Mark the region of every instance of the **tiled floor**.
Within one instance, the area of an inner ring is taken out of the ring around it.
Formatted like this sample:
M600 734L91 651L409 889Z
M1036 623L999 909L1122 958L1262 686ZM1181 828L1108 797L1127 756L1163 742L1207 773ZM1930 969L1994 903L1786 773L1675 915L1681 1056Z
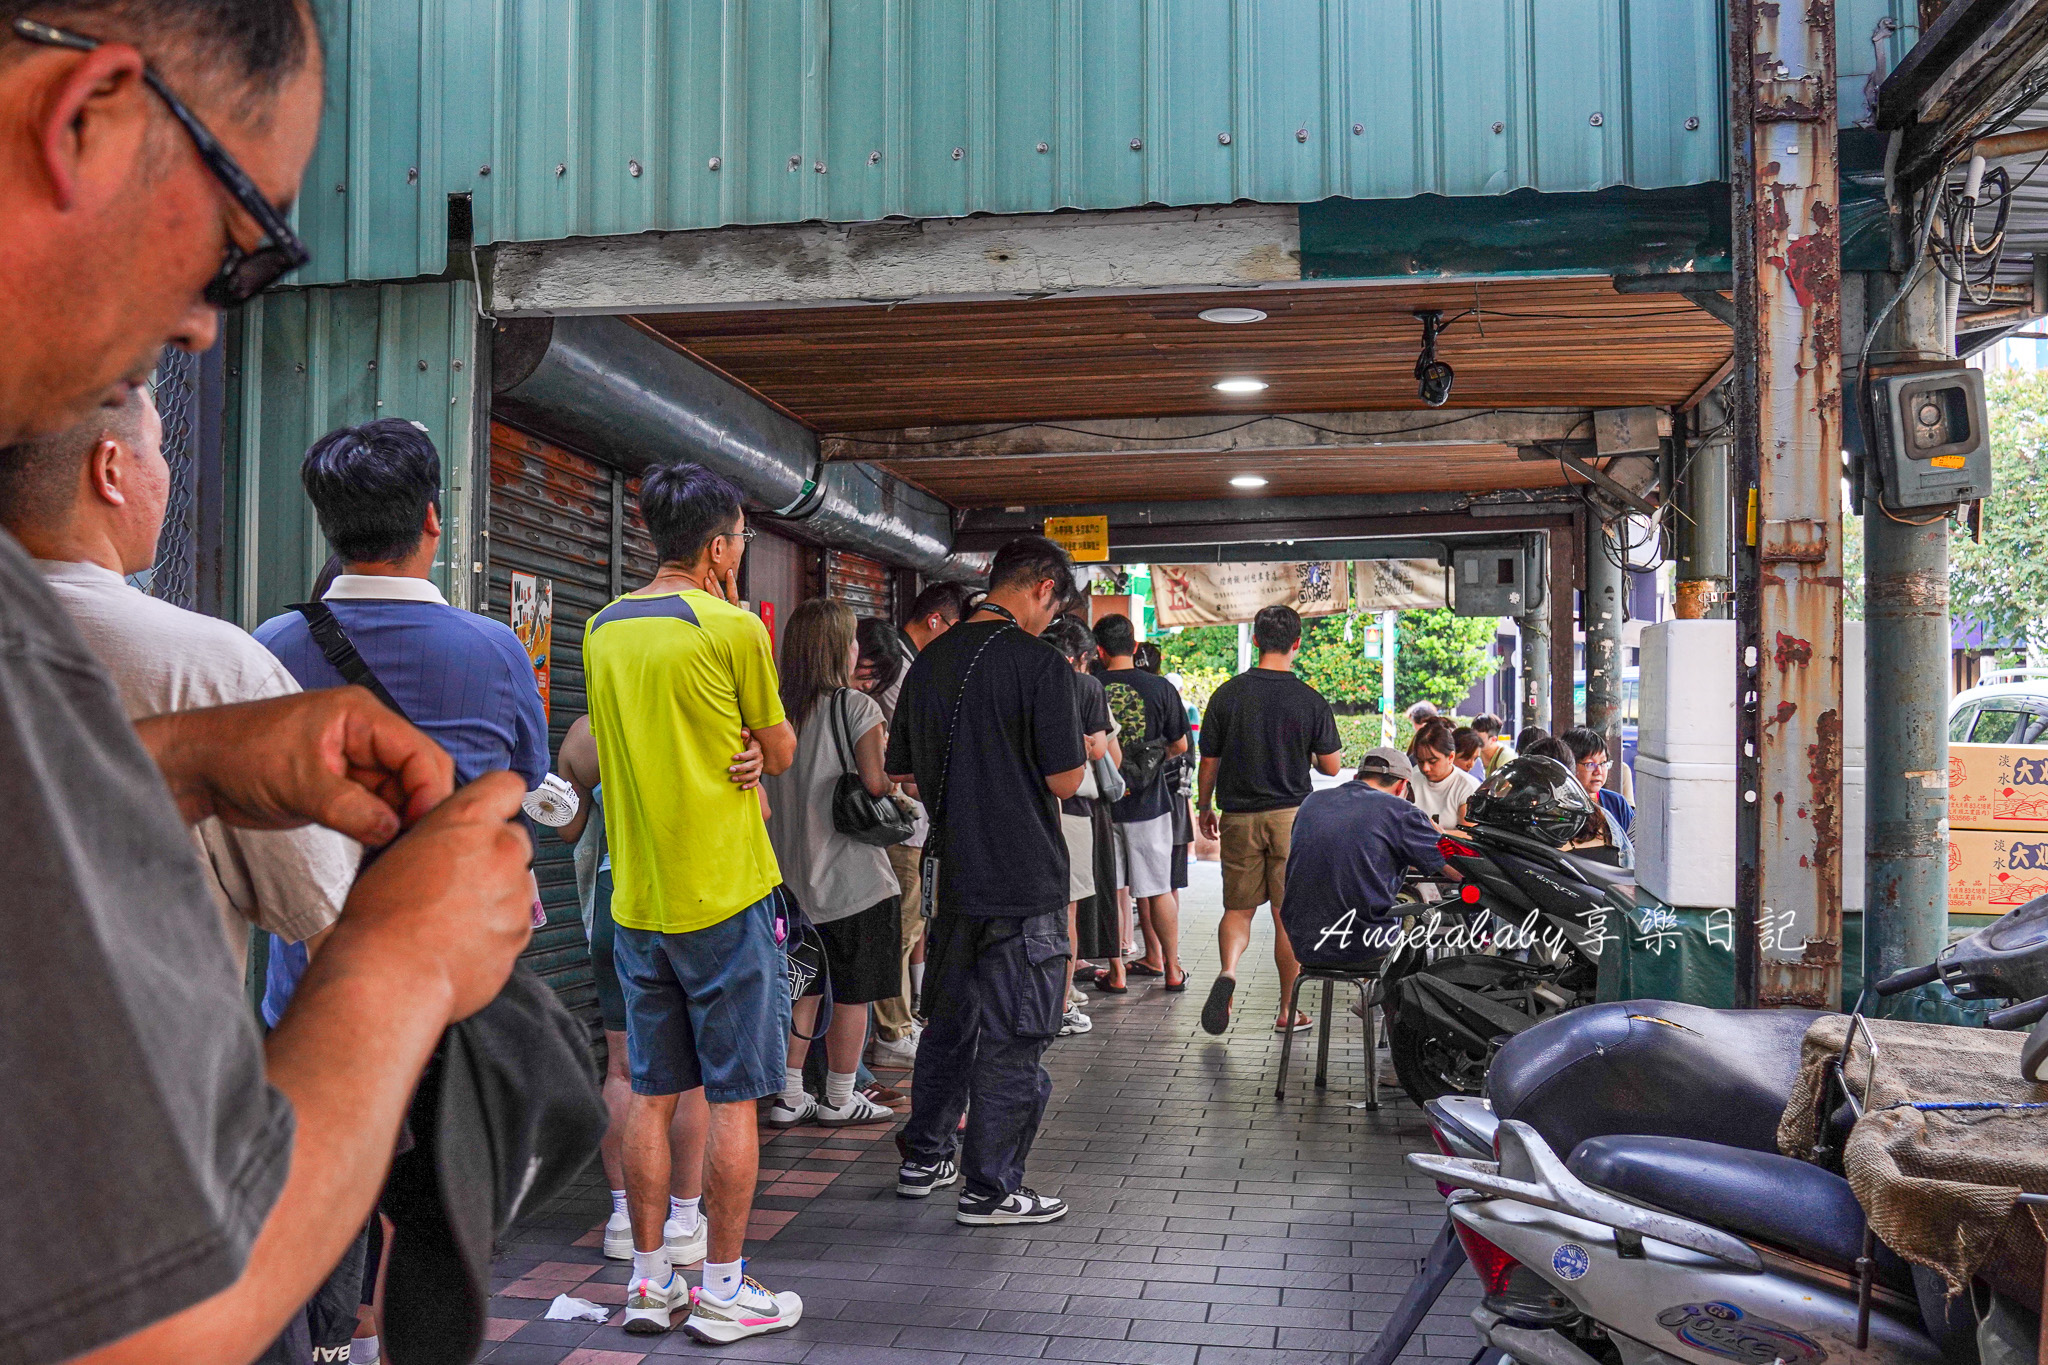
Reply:
M793 1331L717 1349L694 1344L680 1329L663 1338L629 1337L616 1326L538 1321L559 1291L613 1306L622 1302L628 1266L602 1261L593 1231L609 1210L599 1175L514 1232L495 1268L489 1360L499 1365L618 1365L700 1354L809 1365L1012 1365L1019 1359L1127 1365L1345 1365L1370 1346L1444 1215L1431 1185L1403 1168L1402 1153L1430 1145L1418 1112L1390 1087L1376 1116L1349 1107L1364 1096L1362 1027L1340 1001L1328 1092L1309 1087L1313 1034L1297 1038L1297 1082L1283 1105L1271 1098L1279 1051L1267 918L1255 938L1233 1027L1219 1040L1200 1032L1197 1015L1214 970L1221 884L1215 864L1198 864L1183 906L1191 989L1175 996L1136 982L1128 997L1090 997L1094 1031L1052 1044L1053 1099L1030 1164L1030 1181L1074 1206L1066 1221L1036 1228L967 1229L952 1222L952 1199L899 1200L893 1190L896 1153L890 1130L796 1129L764 1141L761 1191L747 1245L752 1274L805 1297L805 1317ZM1445 1295L1403 1362L1462 1363L1477 1346L1466 1318L1477 1290L1468 1274Z

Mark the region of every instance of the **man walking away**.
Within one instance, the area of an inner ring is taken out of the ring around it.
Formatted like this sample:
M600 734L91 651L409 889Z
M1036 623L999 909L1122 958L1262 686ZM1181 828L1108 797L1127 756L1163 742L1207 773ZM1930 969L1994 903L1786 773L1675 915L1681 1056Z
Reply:
M1393 910L1406 870L1456 880L1459 874L1446 864L1438 845L1439 832L1427 816L1407 799L1407 787L1415 773L1409 760L1397 750L1377 747L1364 755L1351 782L1307 796L1296 814L1287 873L1287 899L1281 922L1299 960L1310 967L1350 967L1371 964L1389 952L1400 922Z
M902 940L903 984L899 995L875 1002L872 1010L876 1037L873 1047L875 1064L909 1066L914 1062L919 1032L913 1012L925 968L924 917L920 908L919 868L927 836L928 820L920 803L910 840L886 849L901 890L900 917ZM905 624L892 634L902 664L891 684L872 693L882 708L885 722L891 724L907 671L921 651L960 621L971 591L962 584L942 582L927 585L912 602Z
M730 599L749 532L736 486L700 466L685 463L651 468L643 477L640 508L662 564L651 582L590 617L583 642L591 725L599 752L614 883L615 956L624 992L632 1095L625 1136L625 1174L634 1253L623 1327L641 1334L666 1332L675 1307L690 1306L685 1329L700 1341L723 1343L795 1326L803 1307L796 1293L773 1293L743 1272L742 1248L759 1167L755 1100L781 1090L791 1006L772 893L782 880L755 791L730 779L736 751L771 776L789 769L797 743L780 701L771 643L761 620ZM681 1093L701 1087L710 1104L704 1204L711 1231L701 1293L693 1296L674 1270L663 1235L670 1191L670 1121Z
M1131 895L1139 904L1140 915L1149 916L1162 949L1159 970L1166 991L1184 991L1187 977L1178 960L1178 906L1172 884L1172 853L1175 835L1172 803L1177 797L1164 761L1188 751L1191 733L1184 702L1169 682L1135 666L1136 633L1129 617L1112 613L1095 624L1095 637L1106 668L1101 676L1123 748L1127 779L1134 761L1150 760L1150 774L1111 809L1125 853L1125 870Z
M271 654L238 627L146 595L125 579L154 565L169 489L169 473L161 452L162 426L149 391L139 388L71 432L20 447L0 472L0 522L16 536L116 683L124 709L133 718L297 693L300 686ZM251 923L294 944L314 939L336 921L362 855L356 843L317 825L275 832L233 828L211 817L192 827L192 838L238 965L245 960Z
M1203 836L1221 841L1225 913L1219 929L1221 968L1202 1011L1202 1027L1211 1034L1222 1034L1229 1020L1239 961L1249 943L1254 916L1261 903L1271 904L1282 1013L1274 1028L1277 1033L1308 1026L1308 1016L1284 1013L1299 968L1281 921L1295 813L1312 791L1311 765L1328 777L1338 773L1342 747L1330 704L1292 671L1301 648L1302 620L1292 608L1279 604L1261 610L1253 622L1252 636L1260 654L1256 667L1219 685L1204 716L1200 741L1197 804ZM1221 808L1221 820L1212 808L1212 795Z
M1058 803L1079 791L1086 765L1070 664L1038 637L1075 595L1074 570L1066 552L1042 537L1023 537L1002 547L994 557L987 599L967 620L926 646L905 679L887 752L888 773L899 783L914 783L930 814L931 832L924 864L925 898L937 908L928 928L927 1024L918 1048L911 1118L900 1137L899 1196L921 1198L967 1175L955 1218L964 1225L1047 1223L1066 1216L1066 1203L1023 1186L1024 1167L1052 1086L1039 1060L1061 1023L1069 946L1065 930L1070 874ZM954 1135L966 1110L965 1146L956 1165Z

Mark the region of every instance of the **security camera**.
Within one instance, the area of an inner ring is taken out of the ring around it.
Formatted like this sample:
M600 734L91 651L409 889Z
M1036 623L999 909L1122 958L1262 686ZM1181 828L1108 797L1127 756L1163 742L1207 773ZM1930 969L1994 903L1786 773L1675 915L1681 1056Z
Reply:
M1442 326L1442 312L1437 310L1417 310L1414 315L1421 321L1423 328L1421 351L1414 368L1419 398L1429 407L1440 407L1446 404L1451 394L1455 371L1450 364L1437 358L1435 352L1437 338Z

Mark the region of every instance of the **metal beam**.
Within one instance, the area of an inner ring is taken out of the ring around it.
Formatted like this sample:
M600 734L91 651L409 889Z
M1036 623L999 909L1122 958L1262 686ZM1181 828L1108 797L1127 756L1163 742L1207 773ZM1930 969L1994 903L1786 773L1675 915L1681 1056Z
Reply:
M1735 384L1736 494L1743 516L1737 563L1738 676L1736 1005L1835 1007L1840 999L1843 717L1841 563L1840 248L1834 0L1787 6L1772 0L1735 0L1731 24L1733 223L1737 310Z
M1591 410L1575 408L1540 411L1457 410L1428 412L1363 412L1285 414L1235 419L1217 414L1021 425L993 424L824 434L819 445L826 459L894 463L936 459L1088 456L1125 453L1206 455L1267 450L1360 449L1378 446L1455 445L1516 445L1584 439L1591 433Z
M1658 509L1603 470L1561 447L1538 442L1534 447L1546 458L1553 458L1589 480L1625 506L1646 516L1655 516Z
M1443 538L1369 537L1361 538L1177 545L1163 552L1172 555L1171 560L1160 559L1160 548L1137 545L1111 545L1108 563L1127 564L1159 562L1184 563L1248 563L1319 560L1428 559L1447 564L1452 542ZM1493 548L1522 547L1519 536ZM1490 542L1455 542L1460 546Z
M1980 134L2019 98L2030 98L2043 50L2048 50L2048 0L1956 0L1928 33L1935 40L1953 14L1961 21L1980 18L1980 12L1997 10L1969 42L1950 45L1946 62L1931 70L1927 81L1910 108L1903 142L1893 166L1896 183L1912 189L1943 166L1968 156ZM1926 38L1913 51L1929 46Z
M1113 536L1123 527L1204 526L1256 527L1278 522L1330 521L1351 518L1385 518L1440 514L1465 514L1489 520L1474 523L1473 530L1498 531L1505 524L1497 518L1566 516L1576 511L1581 498L1558 490L1510 491L1493 495L1457 492L1260 497L1121 504L1050 504L968 509L958 514L958 529L962 532L1040 533L1045 518L1084 515L1107 515ZM1283 537L1262 533L1254 538L1275 539Z
M1353 517L1298 521L1161 525L1111 526L1111 550L1135 552L1141 561L1195 547L1204 550L1231 545L1281 546L1285 544L1353 540L1385 537L1498 536L1504 533L1567 527L1580 504L1573 503L1551 514L1478 520L1461 513L1371 517ZM992 551L1019 534L1038 533L1043 521L1036 525L976 528L964 525L955 532L955 549L959 552Z
M1952 0L1881 83L1874 109L1874 126L1881 130L1901 129L1919 120L1922 100L1967 53L2013 11L2027 8L2023 0Z
M492 249L490 305L497 316L667 312L717 308L902 302L923 299L996 299L1263 286L1301 283L1298 216L1293 205L1236 206L724 228L498 245Z

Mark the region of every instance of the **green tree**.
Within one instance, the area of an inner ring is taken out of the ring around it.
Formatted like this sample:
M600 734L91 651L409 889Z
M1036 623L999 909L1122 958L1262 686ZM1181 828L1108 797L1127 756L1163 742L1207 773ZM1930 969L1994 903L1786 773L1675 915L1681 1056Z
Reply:
M1491 649L1498 629L1495 617L1460 617L1448 609L1400 612L1397 628L1396 701L1401 708L1426 700L1445 710L1462 702L1476 682L1494 672L1497 666Z
M1863 519L1846 513L1843 522L1843 613L1846 620L1865 620L1865 561Z
M1983 625L1987 639L2028 642L2048 635L2048 484L2048 372L2008 372L1990 377L1987 387L1993 442L1993 490L1983 505L1983 540L1978 544L1962 533L1951 541L1951 614L1958 619L1973 619Z
M1163 670L1168 672L1221 671L1226 677L1237 673L1237 628L1234 624L1187 628L1160 636L1157 641L1161 649Z
M1363 622L1354 622L1346 640L1346 616L1336 615L1304 621L1303 647L1296 666L1298 674L1332 704L1355 704L1375 709L1381 690L1381 662L1376 658L1368 660L1363 657Z

